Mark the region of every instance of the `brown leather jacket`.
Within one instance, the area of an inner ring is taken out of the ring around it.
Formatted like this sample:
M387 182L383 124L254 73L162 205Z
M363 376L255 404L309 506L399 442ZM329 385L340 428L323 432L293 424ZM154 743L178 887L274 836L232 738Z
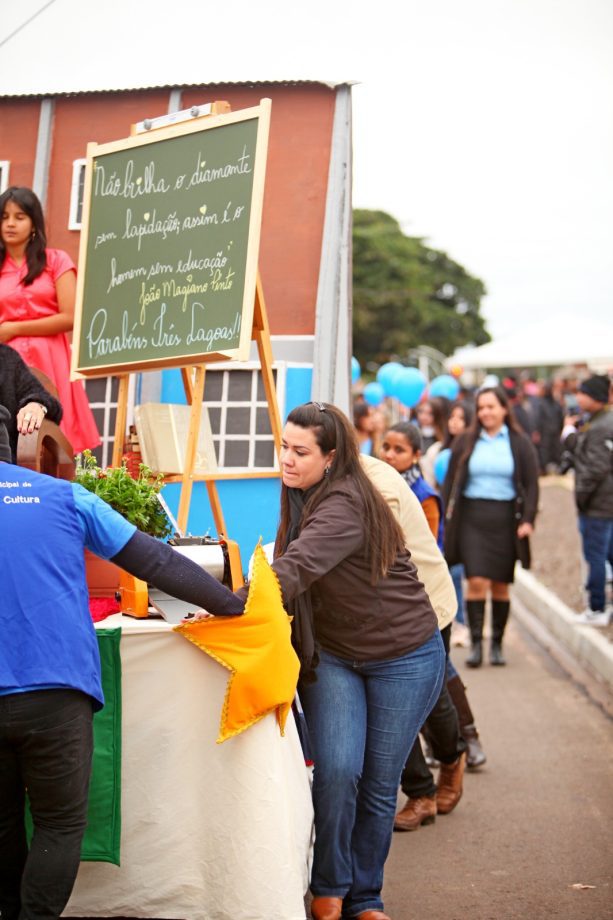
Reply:
M322 648L339 657L355 661L380 660L399 657L419 647L433 635L437 628L437 619L408 551L399 554L390 572L374 586L370 584L370 563L365 551L365 534L360 494L350 480L346 479L333 484L328 495L304 522L300 534L289 546L285 554L273 563L285 600L289 600L311 588L316 638Z

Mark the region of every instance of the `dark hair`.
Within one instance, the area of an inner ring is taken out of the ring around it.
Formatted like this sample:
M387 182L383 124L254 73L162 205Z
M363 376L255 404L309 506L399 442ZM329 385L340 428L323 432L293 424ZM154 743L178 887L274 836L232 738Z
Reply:
M421 454L423 447L423 441L421 433L417 426L408 422L401 422L391 426L388 430L388 432L394 432L402 434L415 452L419 451Z
M464 419L465 429L468 429L471 425L474 415L472 407L461 399L451 404L448 418L450 418L455 409L461 409ZM448 428L446 437L443 443L443 448L449 448L453 442L456 436L451 433Z
M335 449L335 455L327 475L315 486L305 505L303 520L317 507L329 492L332 483L350 477L362 500L364 535L364 550L371 563L371 581L373 585L390 570L398 553L404 549L404 540L400 527L385 500L369 479L360 462L359 447L355 431L348 418L336 407L327 403L306 403L295 408L288 415L287 422L313 431L318 446L324 455ZM282 483L280 521L275 546L275 557L283 552L290 523L288 488Z
M26 246L25 255L28 271L22 282L24 286L29 286L43 271L47 263L46 252L47 243L42 206L36 194L30 189L26 187L10 186L0 197L0 219L3 214L8 202L13 201L32 221L33 226L32 235ZM6 256L6 246L0 237L0 266L2 265Z
M372 408L370 405L365 402L355 402L353 408L353 420L354 426L358 429L360 429L360 422L371 414Z
M556 401L553 392L553 382L550 378L542 382L542 391L543 389L542 397L548 401Z
M479 399L484 395L489 394L493 394L502 407L506 410L506 415L505 422L508 428L518 433L523 433L515 418L507 393L502 386L496 386L480 389L476 395L475 412L474 417L467 432L467 437L466 446L461 459L463 463L468 460L483 429L478 417Z
M444 441L447 435L447 421L449 414L449 400L443 397L431 397L424 400L416 407L416 411L425 404L428 404L431 408L433 419L433 426L438 440Z

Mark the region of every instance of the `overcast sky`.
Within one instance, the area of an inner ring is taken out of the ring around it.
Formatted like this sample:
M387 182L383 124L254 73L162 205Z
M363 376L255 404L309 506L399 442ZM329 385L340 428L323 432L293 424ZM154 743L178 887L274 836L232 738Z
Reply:
M607 0L383 0L365 5L353 0L310 0L301 4L284 0L228 0L216 6L201 0L110 0L95 5L78 0L52 0L45 10L0 49L0 93L19 80L25 91L52 91L56 82L70 78L75 89L113 84L118 78L126 87L151 83L297 79L359 81L353 90L354 138L354 206L386 210L398 219L407 233L422 235L484 281L489 292L483 306L490 332L497 337L545 316L574 313L613 323L613 1ZM46 4L46 0L21 0L20 4L3 5L0 41Z

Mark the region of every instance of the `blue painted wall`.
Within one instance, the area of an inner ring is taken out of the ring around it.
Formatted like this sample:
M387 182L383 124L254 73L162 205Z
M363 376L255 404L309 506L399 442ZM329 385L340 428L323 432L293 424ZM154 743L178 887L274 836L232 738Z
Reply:
M245 571L254 548L261 536L264 543L274 541L278 519L280 482L276 479L227 480L218 482L217 488L228 532L227 537L237 541L240 547L242 564ZM295 406L311 399L312 367L289 367L286 372L286 390L285 407L281 407L282 417L286 416ZM194 535L216 532L205 483L194 483L187 530ZM180 404L186 401L180 370L163 371L161 401ZM177 514L181 485L172 483L164 487L163 494L173 514Z

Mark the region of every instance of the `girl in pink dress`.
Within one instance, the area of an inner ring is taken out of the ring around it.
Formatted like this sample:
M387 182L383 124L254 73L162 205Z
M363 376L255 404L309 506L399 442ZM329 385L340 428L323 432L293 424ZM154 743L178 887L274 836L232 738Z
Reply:
M39 369L54 382L63 408L61 427L77 453L87 448L93 449L100 444L100 437L81 381L70 382L70 346L67 334L73 327L76 284L76 269L70 257L64 251L47 248L42 207L36 195L29 188L12 186L0 195L0 342L8 344L18 352L28 366Z

